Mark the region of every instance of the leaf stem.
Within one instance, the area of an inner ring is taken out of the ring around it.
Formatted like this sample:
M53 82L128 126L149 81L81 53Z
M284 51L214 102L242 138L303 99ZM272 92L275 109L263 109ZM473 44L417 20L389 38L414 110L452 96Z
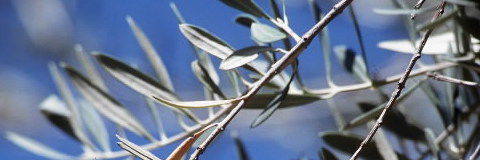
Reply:
M422 51L430 35L433 31L433 28L427 31L424 35L420 44L416 52L412 57L402 78L399 80L398 85L395 91L393 92L391 97L381 114L377 120L373 128L372 128L367 136L349 160L353 160L357 159L360 153L363 149L365 145L369 143L376 132L379 129L383 122L383 120L386 114L392 107L395 103L397 99L400 95L402 91L405 87L406 82L414 66L418 59L420 59ZM442 1L438 8L438 12L434 15L432 20L434 20L441 16L443 13L446 2Z

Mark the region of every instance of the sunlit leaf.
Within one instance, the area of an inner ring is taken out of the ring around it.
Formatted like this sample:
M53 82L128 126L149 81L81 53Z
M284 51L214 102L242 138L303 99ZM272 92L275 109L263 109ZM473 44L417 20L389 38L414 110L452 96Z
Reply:
M101 114L117 124L139 135L141 135L152 140L152 136L148 132L132 114L128 111L117 101L112 97L106 93L101 89L70 66L64 65L63 67L73 82L75 86L80 92Z
M232 54L227 57L223 60L222 61L220 65L220 69L225 70L229 70L246 64L256 59L257 58L259 53L276 51L274 50L276 49L266 46L250 46L252 47L247 47L236 51Z
M155 99L159 102L163 104L168 105L173 107L188 108L199 108L214 107L218 106L225 105L237 102L241 100L241 98L232 99L222 100L202 101L171 101L157 97L152 97Z
M252 24L253 23L257 23L259 22L257 18L249 14L242 14L238 15L235 19L235 22L246 27L250 28Z
M199 80L207 89L225 99L226 97L218 86L210 76L210 75L205 67L200 64L198 60L196 60L191 63L192 72L193 71L195 75Z
M107 152L111 151L110 143L109 138L109 134L104 122L103 121L98 113L92 105L85 101L80 101L80 111L81 115L86 127L93 136L102 149Z
M169 156L166 160L180 160L186 153L191 147L198 138L206 131L213 127L215 127L218 125L216 124L212 124L214 125L210 125L197 132L190 137L183 141Z
M180 24L186 23L185 19L182 15L174 2L170 2L170 7L174 13L177 19Z
M142 30L130 16L126 16L128 17L126 19L139 44L144 51L153 67L161 84L170 91L174 91L173 85L170 78L169 74L161 58L157 52L154 48L147 36L146 36Z
M234 49L227 44L222 40L216 36L210 33L204 29L193 25L187 24L180 24L179 26L182 33L192 44L206 52L211 54L221 59L225 59L226 57L234 52Z
M220 1L229 6L236 9L253 15L259 17L268 19L269 16L254 2L251 0L220 0Z
M160 140L165 140L167 139L166 132L164 128L163 123L158 110L154 102L151 98L145 97L145 100L147 104L148 110L149 108L150 113L152 116L156 125L158 134L159 134Z
M270 43L274 42L287 38L287 35L279 30L277 29L264 24L258 23L253 23L251 26L251 35L254 40L264 43Z
M135 144L117 135L115 136L121 141L116 143L121 147L121 148L138 157L143 160L159 160L161 159L157 157L147 150L146 150Z
M411 9L398 9L394 8L390 9L384 9L374 8L373 11L375 13L383 15L406 15L410 16L412 14L419 14L427 12L432 11L436 8L435 7L431 7L429 8Z
M435 135L433 131L429 128L425 128L424 131L425 136L431 151L432 151L433 159L438 160L439 158L439 153L440 149L439 145L435 143L436 136Z
M49 147L41 143L34 140L18 134L13 132L6 132L5 137L7 139L18 146L33 153L50 159L65 160L70 160L77 159L69 155L64 154Z

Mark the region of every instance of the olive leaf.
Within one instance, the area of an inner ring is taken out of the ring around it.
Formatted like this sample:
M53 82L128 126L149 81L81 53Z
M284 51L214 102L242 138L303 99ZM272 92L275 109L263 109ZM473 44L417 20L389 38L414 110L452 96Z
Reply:
M417 28L418 31L426 31L430 29L436 28L444 24L449 20L454 18L457 14L459 11L459 9L455 9L455 10L450 12L450 13L443 15L439 18L431 22L429 22L425 24L419 25Z
M113 122L131 131L136 134L143 136L149 139L154 139L149 133L131 113L127 110L117 101L112 97L104 91L94 84L80 73L71 67L65 64L62 65L72 81L74 85L87 100L103 115L109 119Z
M238 50L237 50L228 56L224 59L222 61L220 65L220 69L224 70L228 70L233 69L246 64L258 58L258 54L260 53L269 52L275 51L275 49L271 47L265 46L250 46L252 47L248 47Z
M221 98L226 99L226 97L223 93L219 87L211 77L206 68L200 64L198 60L196 60L192 62L191 65L192 70L197 78L207 89L221 97Z
M242 98L243 97L232 99L222 100L202 101L171 101L157 97L153 97L154 99L163 104L174 107L187 108L200 108L213 107L230 104L240 101Z
M279 108L286 108L296 106L300 106L315 102L316 101L320 100L322 99L318 97L313 95L293 94L287 94L280 105ZM278 95L276 94L267 93L265 94L257 94L249 99L246 103L244 107L246 109L263 109Z
M192 25L188 24L180 24L179 26L180 30L185 37L195 46L202 50L215 56L221 59L225 59L226 57L234 52L234 49L225 42L216 36L210 33L204 29L197 26Z
M260 21L257 18L250 14L241 14L239 15L235 18L235 22L246 27L250 28L253 23L257 23Z
M45 145L39 142L21 135L16 133L7 131L5 134L5 138L20 147L33 153L50 159L63 160L72 160L77 158L64 154Z
M104 122L103 121L98 113L95 109L94 107L84 100L83 100L79 102L80 106L80 112L82 116L83 121L85 122L85 126L88 130L93 136L102 149L107 152L111 151L110 143L109 138L109 134Z
M254 40L264 43L270 43L274 42L287 38L287 35L281 31L277 29L261 23L253 23L251 26L251 35Z
M337 132L322 132L324 133L320 133L320 136L326 144L336 149L349 154L353 154L356 150L359 144L361 144L362 140L361 138L355 135L349 134L345 134ZM378 151L377 146L376 148L375 142L371 142L366 144L366 145L362 151L359 156L364 158L367 159L382 159L382 157Z
M164 64L163 61L153 46L147 36L146 36L142 30L130 16L127 16L126 20L128 23L138 42L141 47L144 51L153 67L161 84L165 86L169 91L173 92L174 88L172 83L168 72L167 69Z
M250 160L250 159L245 146L241 139L240 138L238 134L238 132L231 132L231 136L233 139L236 147L237 153L239 158L237 159L242 160Z
M236 9L255 16L268 19L269 17L256 3L251 0L220 0L220 1L229 6Z
M138 157L143 160L161 160L150 152L131 142L126 139L123 138L118 135L116 135L117 139L118 139L121 141L116 143L121 147L121 148Z
M72 124L70 123L71 119L71 112L67 109L66 104L55 95L51 95L41 102L40 106L40 110L42 113L50 122L76 140L79 138L75 135Z

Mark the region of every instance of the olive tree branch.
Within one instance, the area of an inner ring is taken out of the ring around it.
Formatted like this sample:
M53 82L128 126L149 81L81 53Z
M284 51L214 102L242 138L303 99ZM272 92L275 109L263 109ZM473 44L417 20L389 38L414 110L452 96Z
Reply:
M475 82L467 81L450 77L442 75L439 74L434 72L435 73L427 73L427 75L433 79L438 81L442 81L456 84L468 86L473 87L480 87L480 84L479 84Z
M314 26L306 33L302 37L292 49L278 61L270 67L272 68L266 73L261 79L254 83L254 85L244 96L245 98L238 102L230 112L217 126L213 131L202 144L199 145L199 146L191 156L190 159L193 160L198 158L219 133L225 129L225 128L231 121L240 110L247 100L257 93L262 86L267 82L275 75L281 71L290 64L295 61L298 56L311 42L316 35L332 20L346 8L353 0L342 0L334 6L326 16Z
M377 119L376 123L367 136L355 152L349 160L353 160L357 159L360 153L363 149L367 143L369 143L376 132L382 124L384 118L386 114L392 107L393 106L400 95L402 91L405 87L406 82L414 66L418 59L420 59L422 51L430 35L433 31L434 28L431 28L425 33L419 46L416 52L412 57L406 69L404 74L400 80L398 81L398 85L396 89L392 94L391 98L390 99L387 103L378 119ZM438 8L438 10L434 16L433 17L432 21L436 19L442 15L444 11L444 9L446 2L442 1Z

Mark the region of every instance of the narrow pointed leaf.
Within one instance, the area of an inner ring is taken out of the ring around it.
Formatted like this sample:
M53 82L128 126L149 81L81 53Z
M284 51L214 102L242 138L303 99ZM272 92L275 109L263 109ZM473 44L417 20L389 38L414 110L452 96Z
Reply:
M266 107L255 119L252 123L250 127L253 128L258 126L267 120L279 107L288 94L289 88L290 90L290 85L294 78L297 73L297 67L295 64L293 68L293 73L288 82L281 92L272 99L272 100Z
M87 73L88 78L92 80L95 84L106 91L107 89L106 85L105 84L97 70L94 65L91 59L91 55L86 53L81 45L76 45L75 47L75 51L77 59L81 62L82 66Z
M350 121L345 127L347 129L355 127L366 123L370 121L375 119L378 115L379 116L386 104L387 103L383 103L375 108L368 111L369 112L364 113ZM413 86L407 90L398 98L396 104L400 103L404 100L408 98L424 81L424 80L418 83L417 83Z
M251 0L220 0L220 1L229 6L236 9L255 16L268 19L269 17L256 3Z
M174 13L177 19L180 24L186 23L185 18L184 18L174 2L170 2L170 7Z
M224 59L222 61L220 65L220 69L224 70L228 70L236 68L246 64L258 58L258 54L266 52L270 52L275 51L275 49L267 46L250 46L252 47L248 47L235 51L235 52Z
M193 71L195 75L202 84L209 90L218 95L222 98L224 99L226 98L222 91L211 77L206 68L201 65L198 60L196 60L191 63L192 72Z
M375 13L383 15L407 15L416 14L420 14L431 11L435 9L434 7L430 7L430 8L410 9L394 9L396 8L388 9L384 9L374 8L373 11Z
M91 106L88 102L84 101L80 101L80 112L82 115L83 120L85 123L85 125L88 130L93 136L93 137L103 150L107 152L111 151L109 136L109 135L108 131L102 119L98 113L93 106Z
M237 159L242 160L250 160L250 159L245 146L241 139L240 138L237 132L233 132L232 131L231 136L233 139L236 147L237 153L239 158Z
M161 159L157 157L147 150L146 150L135 144L117 135L115 136L121 141L116 143L121 147L121 148L138 157L143 160L159 160Z
M35 154L51 159L64 160L71 160L75 159L75 158L69 155L64 154L49 147L41 143L34 140L18 134L13 132L6 132L5 137L7 139L16 145Z
M287 38L287 35L279 30L264 24L258 23L253 23L251 26L251 35L254 40L264 43L270 43L274 42Z
M71 123L70 122L71 116L71 112L67 109L66 104L55 95L51 95L43 101L40 105L40 110L47 119L53 124L60 129L73 138L78 140L78 138L75 134Z
M160 81L161 86L162 85L170 91L173 92L174 90L169 74L161 58L153 46L148 38L141 29L136 23L130 16L126 16L128 17L126 19L139 44L142 48L147 56L155 71Z
M354 135L348 134L344 134L336 132L325 132L320 134L320 136L323 140L326 143L330 146L336 149L346 153L349 154L353 154L356 150L358 146L362 141L363 140L359 137ZM362 157L366 159L382 159L381 155L380 155L374 142L369 142L371 143L367 143L365 147L362 151L359 156Z
M192 136L183 141L170 155L167 159L168 160L180 160L191 147L194 143L204 132L213 127L214 127L218 126L215 124L211 125L210 125L197 132Z
M153 96L169 100L179 100L176 94L171 92L156 81L150 77L135 69L122 62L115 59L102 54L97 54L99 55L95 55L98 61L106 70L109 73L118 80L126 85L132 89L147 97L152 98ZM174 111L181 114L189 117L190 119L195 120L192 112L188 110L169 107Z
M185 37L195 46L201 49L206 52L211 54L221 59L225 59L226 57L234 52L234 49L227 44L222 40L216 36L210 33L204 29L193 25L187 24L180 24L179 26L180 30Z
M235 22L246 27L250 28L252 24L253 23L257 23L259 22L257 18L249 14L242 14L238 15L235 19Z
M222 100L202 101L171 101L157 97L152 97L155 99L159 102L163 104L168 105L173 107L188 108L199 108L214 107L218 106L225 105L237 102L241 100L241 98L232 99Z
M436 144L436 137L433 131L429 128L425 128L424 131L426 139L428 143L427 143L430 148L430 149L433 154L433 159L438 160L439 158L439 154L440 148L438 144Z
M280 105L279 108L286 108L296 106L300 106L308 104L322 99L316 96L308 95L292 94L288 94ZM263 109L275 98L277 94L258 94L252 97L251 97L249 101L247 101L244 107L246 109Z
M163 124L163 123L158 110L156 106L155 105L154 101L150 98L145 97L145 100L147 104L147 106L153 118L156 125L158 134L159 134L160 140L166 140L167 138Z
M71 67L64 65L63 67L72 80L75 86L86 99L103 115L112 121L121 126L137 134L145 137L151 139L152 137L145 128L141 125L139 121L117 101L93 83Z

